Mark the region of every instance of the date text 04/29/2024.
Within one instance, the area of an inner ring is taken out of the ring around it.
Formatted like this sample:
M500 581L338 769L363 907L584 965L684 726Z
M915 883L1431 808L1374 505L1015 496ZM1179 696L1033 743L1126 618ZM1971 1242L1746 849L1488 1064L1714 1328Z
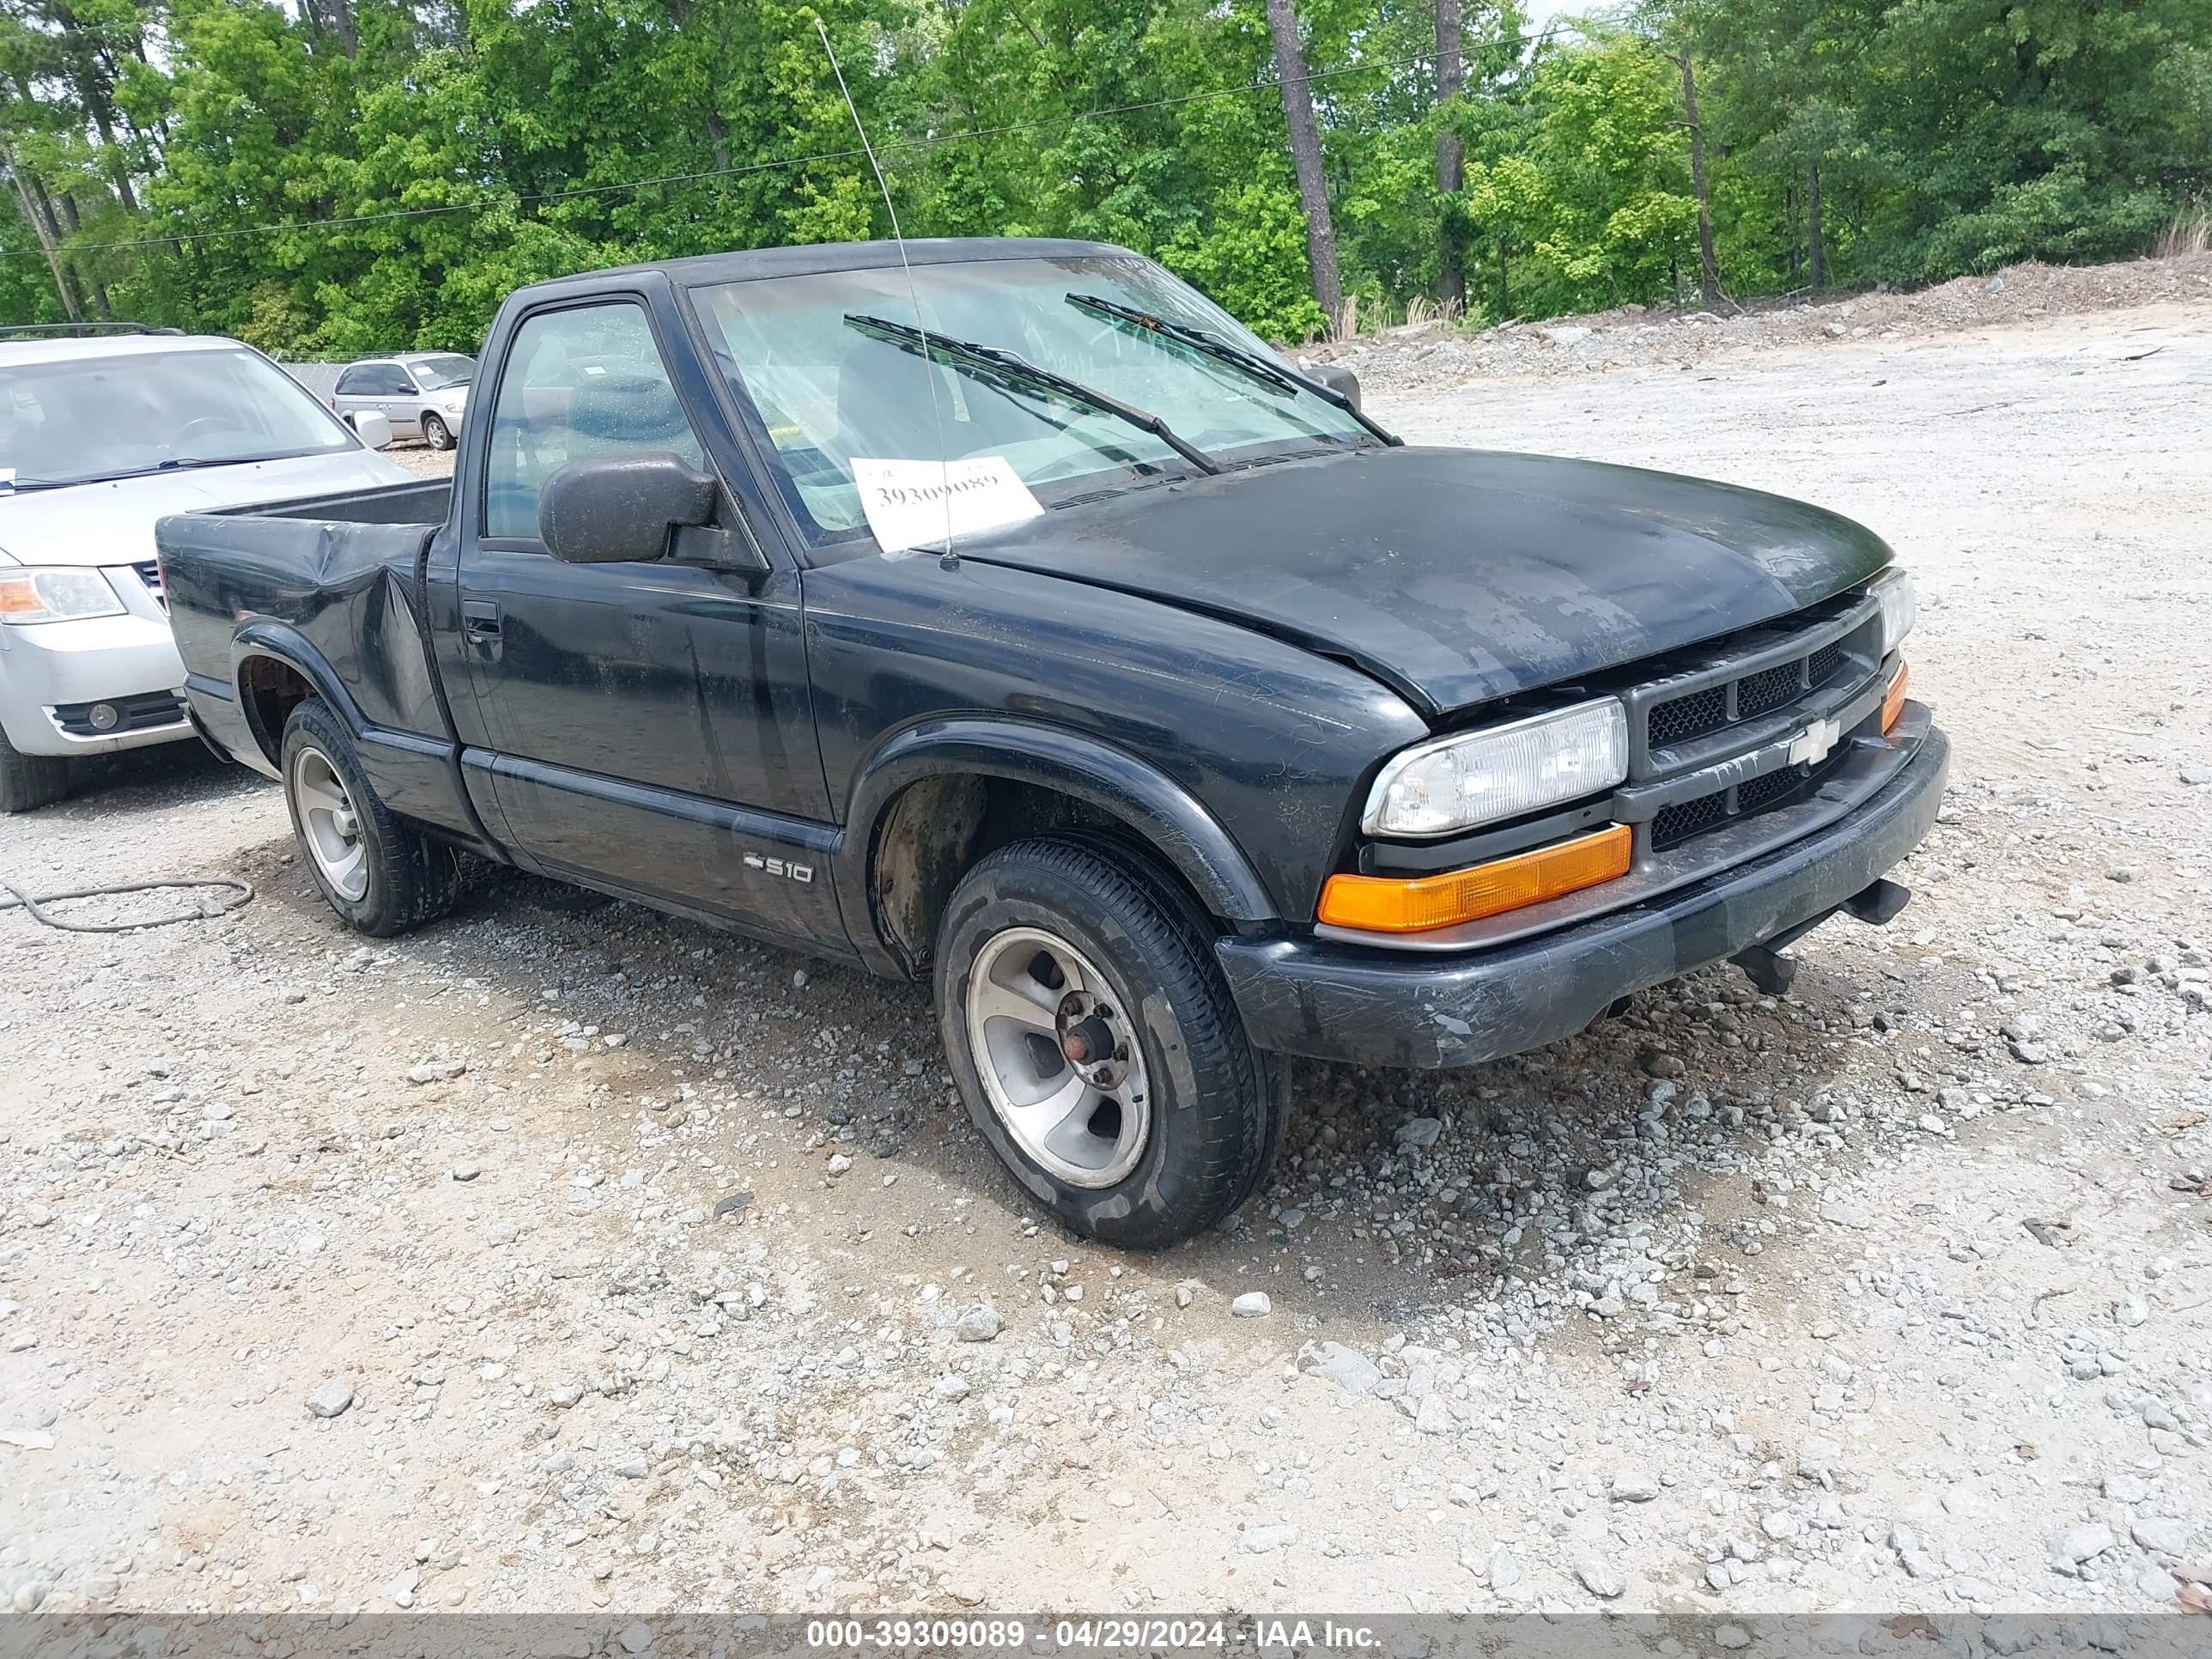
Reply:
M1246 1621L1216 1619L1103 1618L1039 1620L1035 1626L1013 1619L828 1619L809 1620L805 1637L809 1649L855 1652L901 1652L917 1650L1020 1650L1035 1647L1062 1651L1156 1651L1252 1645L1263 1649L1364 1650L1382 1646L1382 1638L1370 1626L1302 1619L1267 1619Z

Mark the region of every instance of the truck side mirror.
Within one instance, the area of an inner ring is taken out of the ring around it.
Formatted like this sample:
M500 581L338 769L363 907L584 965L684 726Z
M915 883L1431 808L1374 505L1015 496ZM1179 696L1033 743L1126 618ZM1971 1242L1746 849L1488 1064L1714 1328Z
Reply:
M643 452L574 461L559 467L547 480L541 494L538 519L540 537L550 554L565 562L585 563L658 561L668 554L676 529L708 525L713 517L719 488L714 478L667 452Z
M1339 394L1356 410L1360 407L1361 397L1359 383L1355 374L1347 368L1334 364L1313 364L1304 368L1304 372L1308 378Z
M349 416L348 422L362 444L371 450L381 450L388 447L393 441L392 429L388 417L380 411L360 411Z

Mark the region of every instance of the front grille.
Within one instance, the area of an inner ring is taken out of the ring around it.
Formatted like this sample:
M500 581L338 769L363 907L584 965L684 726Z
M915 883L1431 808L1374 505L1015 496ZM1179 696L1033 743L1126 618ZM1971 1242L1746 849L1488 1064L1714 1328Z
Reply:
M185 720L184 700L175 692L163 691L88 702L57 705L52 712L55 723L64 734L79 738L111 737L167 726ZM112 722L101 726L94 720L94 710L103 707L115 711Z
M1651 847L1654 851L1664 850L1703 833L1728 820L1741 818L1792 802L1808 793L1848 751L1847 744L1841 744L1817 767L1795 766L1766 774L1733 788L1717 791L1664 808L1651 822Z
M1652 849L1661 850L1677 844L1719 824L1727 816L1726 793L1724 789L1666 808L1654 818L1652 827Z
M1797 792L1810 776L1809 769L1802 767L1791 767L1761 776L1739 787L1737 790L1737 812L1739 816L1751 814L1784 799Z
M157 603L167 608L167 599L158 562L150 560L133 564L132 569Z
M1652 747L1661 747L1686 740L1722 727L1728 720L1726 688L1717 686L1660 704L1650 711L1648 738Z
M1866 614L1863 597L1849 594L1807 611L1707 644L1654 665L1667 676L1631 690L1632 718L1640 705L1643 722L1636 776L1656 776L1719 757L1734 729L1759 722L1770 726L1795 707L1876 668L1878 653L1875 619Z
M1796 698L1803 688L1802 664L1794 662L1778 665L1748 677L1736 683L1737 720L1752 720L1785 705Z

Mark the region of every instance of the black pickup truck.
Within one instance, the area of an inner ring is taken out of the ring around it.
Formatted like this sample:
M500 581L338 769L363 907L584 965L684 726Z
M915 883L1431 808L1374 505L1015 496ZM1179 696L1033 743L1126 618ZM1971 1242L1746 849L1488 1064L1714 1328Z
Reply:
M1886 922L1906 895L1883 875L1929 832L1945 783L1948 744L1905 687L1912 586L1869 530L1801 502L1680 477L1536 456L1402 446L1362 412L1348 376L1296 368L1158 265L1104 245L1007 240L791 248L595 272L514 293L490 330L453 481L163 520L157 537L192 717L215 750L282 781L316 881L352 927L387 935L443 914L473 855L933 985L950 1064L977 1126L1024 1187L1080 1233L1156 1248L1218 1221L1261 1181L1282 1134L1286 1054L1413 1067L1464 1066L1574 1034L1631 993L1723 959L1778 990L1789 942L1837 912Z

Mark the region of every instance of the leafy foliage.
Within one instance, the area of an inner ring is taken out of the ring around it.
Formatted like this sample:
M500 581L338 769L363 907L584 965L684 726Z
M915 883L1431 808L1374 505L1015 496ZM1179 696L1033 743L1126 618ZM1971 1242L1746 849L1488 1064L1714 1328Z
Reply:
M285 356L339 357L401 347L470 347L513 285L599 264L734 247L889 234L890 222L819 40L817 19L834 41L908 234L1073 234L1153 253L1269 335L1295 341L1322 331L1261 0L0 0L0 164L15 207L0 210L0 315L21 320L115 314L234 333ZM1433 0L1300 0L1343 281L1369 316L1437 289L1447 243L1459 250L1471 313L1494 318L1676 299L1694 284L1697 226L1679 61L1696 68L1722 278L1739 295L1830 282L1927 281L2019 258L2087 259L2137 252L2212 181L2212 5L2185 0L1647 0L1620 22L1528 40L1511 0L1465 8L1466 86L1449 101L1437 97ZM1465 149L1464 188L1440 193L1435 150L1448 129Z

